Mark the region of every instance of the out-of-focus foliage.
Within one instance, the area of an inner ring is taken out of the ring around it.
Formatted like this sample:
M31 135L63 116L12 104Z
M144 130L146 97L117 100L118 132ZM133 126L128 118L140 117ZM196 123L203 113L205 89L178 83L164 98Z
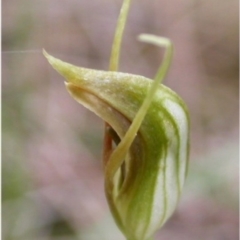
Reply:
M65 239L102 240L123 239L111 219L103 192L103 177L101 163L101 152L103 123L72 100L65 91L63 82L48 66L40 52L43 47L56 56L78 66L107 70L111 44L121 1L92 0L50 1L9 0L3 2L2 76L3 96L2 120L3 124L3 151L2 155L3 191L3 239L10 240L29 239ZM181 95L189 105L192 122L191 151L189 174L180 205L176 213L161 231L157 234L156 239L183 239L230 240L238 238L238 208L237 204L238 190L238 50L238 2L234 0L225 1L210 0L190 1L156 1L134 0L131 9L123 44L123 50L120 71L140 74L152 78L162 58L162 51L156 51L154 47L144 45L137 42L135 37L140 33L150 33L170 37L175 45L175 54L172 68L165 83Z

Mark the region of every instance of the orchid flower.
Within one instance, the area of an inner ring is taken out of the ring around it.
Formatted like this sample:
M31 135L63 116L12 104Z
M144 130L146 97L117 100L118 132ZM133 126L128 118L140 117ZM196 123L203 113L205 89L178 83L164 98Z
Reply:
M171 215L175 209L180 197L187 172L189 149L189 116L187 108L183 100L173 91L162 84L170 66L173 52L173 45L169 39L147 34L140 35L138 39L144 42L156 45L166 49L163 61L153 80L142 76L118 72L119 59L122 37L131 0L124 0L118 22L111 54L109 71L103 71L78 67L55 58L44 51L45 56L54 69L58 71L66 80L65 84L68 91L73 98L101 118L105 123L104 153L103 159L106 197L112 214L119 228L128 240L151 240L154 234L166 221Z

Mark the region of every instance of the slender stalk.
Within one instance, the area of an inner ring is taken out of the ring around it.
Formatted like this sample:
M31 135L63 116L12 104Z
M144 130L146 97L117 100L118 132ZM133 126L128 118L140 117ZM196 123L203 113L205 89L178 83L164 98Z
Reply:
M111 71L118 71L119 64L120 52L123 34L125 27L128 14L131 1L132 0L124 0L121 9L120 14L118 20L116 29L113 43L112 48L110 60L109 69Z
M124 0L121 8L120 13L118 20L114 38L112 46L109 67L109 71L118 71L120 54L122 40L128 14L130 6L131 0ZM104 143L103 158L103 162L104 166L106 165L109 159L109 157L112 151L112 139L108 132L109 127L110 127L108 123L105 123Z

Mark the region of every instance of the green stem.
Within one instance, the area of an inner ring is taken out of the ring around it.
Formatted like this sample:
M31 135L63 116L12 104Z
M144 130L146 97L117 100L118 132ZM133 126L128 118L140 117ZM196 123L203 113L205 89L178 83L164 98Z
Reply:
M123 35L130 6L131 0L124 0L121 8L118 20L114 38L112 46L109 67L109 71L118 71L119 64L120 52ZM106 165L109 159L109 155L111 152L112 140L111 135L110 137L107 130L108 126L108 123L105 123L104 143L103 156L103 161L104 165Z
M128 14L131 1L132 0L124 0L123 4L122 5L117 25L113 43L112 48L110 60L109 69L111 71L118 71L120 54L121 45L122 41L123 33L125 27Z

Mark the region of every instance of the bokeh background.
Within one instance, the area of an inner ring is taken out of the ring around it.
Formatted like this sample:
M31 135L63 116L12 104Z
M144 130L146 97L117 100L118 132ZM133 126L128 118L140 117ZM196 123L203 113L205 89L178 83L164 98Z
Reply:
M123 236L115 226L108 209L103 190L103 175L101 162L103 138L103 122L72 99L65 89L62 78L49 65L40 50L44 48L53 55L76 65L91 68L107 70L114 31L121 4L121 0L40 0L3 0L2 5L2 100L3 145L2 158L3 190L2 188L3 240L124 240ZM133 0L123 42L120 71L138 74L153 78L162 59L163 50L135 41L139 33L150 33L171 38L175 46L174 60L169 74L164 83L181 95L189 107L191 118L191 148L189 172L182 198L174 215L156 235L156 240L238 240L238 136L239 130L238 119L239 114L238 93L239 54L238 47L238 0L233 0Z

